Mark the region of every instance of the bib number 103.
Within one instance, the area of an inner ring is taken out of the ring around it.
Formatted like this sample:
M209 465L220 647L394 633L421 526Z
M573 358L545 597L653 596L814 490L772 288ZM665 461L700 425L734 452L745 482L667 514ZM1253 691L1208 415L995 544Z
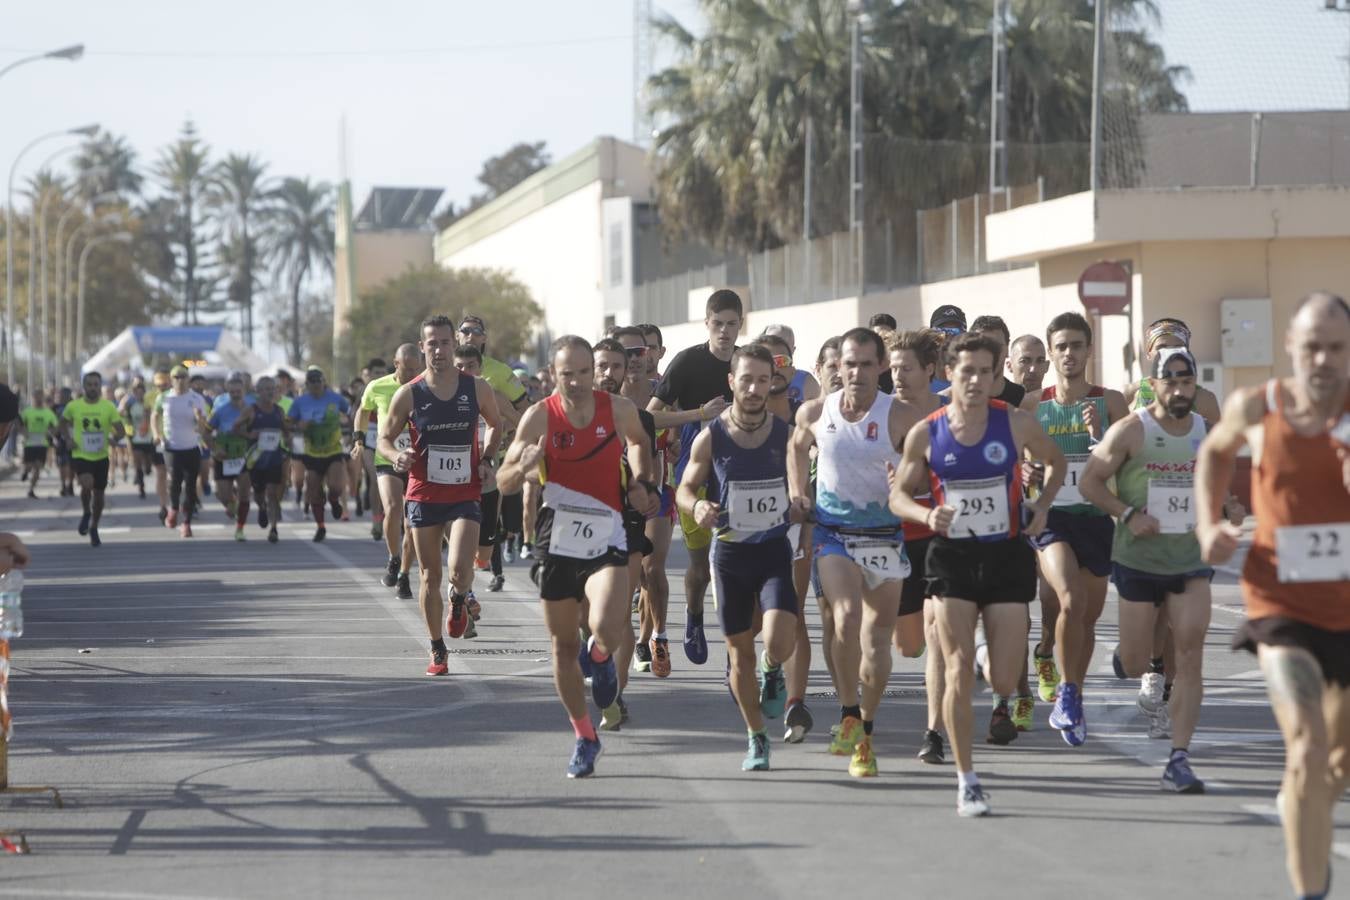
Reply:
M471 479L471 448L467 446L430 446L428 450L427 469L429 481L436 484L459 485L468 483Z

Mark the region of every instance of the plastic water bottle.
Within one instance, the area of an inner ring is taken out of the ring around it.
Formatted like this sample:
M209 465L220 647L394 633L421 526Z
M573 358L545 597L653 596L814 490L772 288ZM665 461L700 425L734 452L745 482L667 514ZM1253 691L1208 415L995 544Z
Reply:
M12 569L8 572L0 575L0 638L9 639L20 637L23 633L23 615L21 601L23 578L21 571L17 569Z

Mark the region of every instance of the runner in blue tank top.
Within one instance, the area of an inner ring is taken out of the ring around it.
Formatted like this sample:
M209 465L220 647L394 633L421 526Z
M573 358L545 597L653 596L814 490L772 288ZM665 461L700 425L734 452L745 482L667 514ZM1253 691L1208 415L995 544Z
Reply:
M766 408L775 368L772 355L764 345L756 343L736 349L731 362L732 406L711 422L708 429L696 438L677 493L679 507L702 527L714 530L712 573L731 664L731 686L749 732L749 750L741 768L747 771L768 770L770 744L763 720L783 714L786 698L782 662L792 654L796 643L797 596L792 584L792 551L786 536L789 528L786 459L790 426ZM763 611L764 650L756 666L753 626L756 601ZM699 492L706 485L706 500Z
M285 478L287 455L284 449L290 446L290 424L283 409L276 402L277 384L269 375L257 380L255 404L247 407L234 425L235 430L251 443L246 464L250 473L252 486L259 503L259 525L268 529L268 542L275 543L279 540L277 524L280 520L280 507Z
M972 762L974 636L978 616L983 615L989 640L989 675L995 694L1003 699L995 725L1001 736L1017 736L1006 705L1020 673L1028 626L1027 606L1036 594L1035 557L1024 537L1043 530L1049 506L1064 479L1064 456L1032 415L990 398L1000 346L988 337L968 333L955 338L945 349L947 374L952 384L951 403L932 413L909 432L898 477L894 480L890 508L909 522L921 523L934 531L926 556L928 595L933 598L942 652L947 663L944 710L958 773L958 815L988 816L989 805L976 776ZM1035 502L1021 501L1020 458L1024 450L1046 465L1044 494ZM935 506L926 506L916 499L931 487Z

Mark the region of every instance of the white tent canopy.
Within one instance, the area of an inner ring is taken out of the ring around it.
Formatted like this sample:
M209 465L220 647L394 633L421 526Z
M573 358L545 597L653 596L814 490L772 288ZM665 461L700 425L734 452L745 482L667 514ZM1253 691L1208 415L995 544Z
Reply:
M269 368L269 363L245 345L231 332L220 326L194 326L172 327L132 326L127 328L91 357L82 367L82 373L92 371L110 373L140 362L143 353L171 353L197 355L213 354L218 364L228 369L239 369L250 372L257 372Z

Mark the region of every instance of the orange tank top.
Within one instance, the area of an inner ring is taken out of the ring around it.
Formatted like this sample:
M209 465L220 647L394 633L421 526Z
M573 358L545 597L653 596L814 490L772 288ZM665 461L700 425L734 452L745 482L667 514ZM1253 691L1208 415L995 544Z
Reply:
M1332 437L1327 433L1307 437L1294 431L1284 417L1284 398L1277 379L1267 382L1261 458L1253 474L1252 500L1256 526L1253 542L1243 569L1242 586L1248 618L1286 617L1329 631L1350 631L1350 580L1281 583L1276 552L1277 531L1280 527L1350 522L1350 497L1343 483L1342 469ZM1350 399L1344 409L1350 414Z

